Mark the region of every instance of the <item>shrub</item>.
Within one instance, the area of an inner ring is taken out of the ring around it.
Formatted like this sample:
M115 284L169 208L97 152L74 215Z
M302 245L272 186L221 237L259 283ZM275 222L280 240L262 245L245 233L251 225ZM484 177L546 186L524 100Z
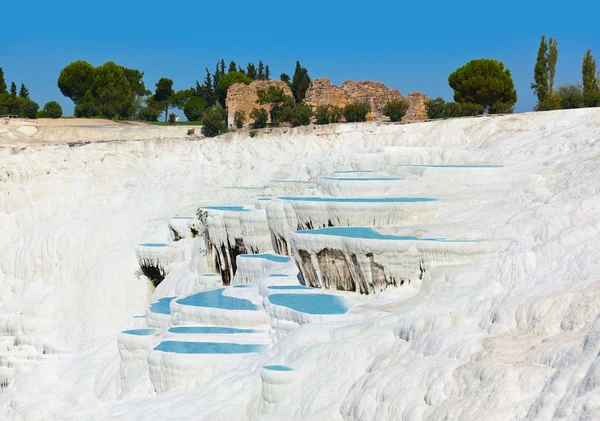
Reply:
M343 112L343 110L339 107L327 104L318 106L315 111L316 123L321 124L338 123L341 119Z
M46 103L43 110L47 115L49 118L53 118L56 119L62 117L63 112L62 108L58 102L54 101L49 101L51 102Z
M313 115L312 108L308 105L304 103L296 103L293 108L291 114L291 119L290 121L293 127L309 125L311 121Z
M261 108L260 109L254 108L251 112L249 117L255 121L252 125L253 129L258 129L266 127L268 119L268 115L266 110Z
M200 121L204 112L205 112L206 106L205 102L202 98L195 96L191 96L185 103L183 110L184 114L189 121Z
M150 106L146 106L148 107L143 107L138 113L138 114L137 118L142 121L150 121L154 122L159 120L158 119L161 113L161 111L160 111L154 107Z
M193 128L187 130L187 135L191 136L195 134L195 129Z
M256 130L252 130L249 132L249 136L252 138L255 138L253 137L257 136L258 132Z
M170 113L169 116L169 120L168 120L170 124L174 124L176 121L176 117L178 116L174 113Z
M75 106L75 116L81 118L86 118L95 117L99 114L97 106L92 102L85 102Z
M492 110L495 111L501 106L495 104L504 104L501 109L507 109L513 106L517 100L517 96L510 70L504 68L504 64L500 61L489 59L479 59L470 61L452 73L448 79L450 87L454 90L454 100L459 103L469 103L481 105L483 111L488 110L492 105Z
M426 102L425 105L427 113L428 118L433 119L444 118L444 113L445 101L440 97Z
M204 114L202 122L203 122L203 127L204 135L208 137L213 137L226 132L227 130L225 120L222 115L219 111L215 109L211 109Z
M236 111L234 115L234 123L237 129L239 129L243 128L245 120L246 120L246 115L244 111Z
M441 98L439 97L429 101L425 104L427 111L428 118L434 119L441 118L449 118L467 116L473 116L481 114L483 112L483 108L480 104L446 102ZM503 104L498 104L499 108Z
M488 114L508 114L514 112L514 104L512 104L501 102L497 102L490 105L488 109ZM551 95L549 99L549 109L556 109L559 107L560 103L559 99L555 95ZM480 114L481 113L476 113L472 115ZM475 103L471 105L476 105Z
M394 122L401 121L404 116L405 116L408 109L408 105L405 101L399 100L391 101L387 103L383 109L383 114L389 117L390 121Z
M569 85L563 85L559 86L557 90L557 94L560 100L560 105L562 109L567 109L584 108L584 101L582 87L583 86L571 84Z
M345 106L343 112L344 117L345 117L347 122L362 122L366 121L366 116L371 110L370 104L364 103L350 103Z
M39 107L37 103L31 100L27 99L23 99L19 111L19 115L24 118L33 119L37 118L37 114Z

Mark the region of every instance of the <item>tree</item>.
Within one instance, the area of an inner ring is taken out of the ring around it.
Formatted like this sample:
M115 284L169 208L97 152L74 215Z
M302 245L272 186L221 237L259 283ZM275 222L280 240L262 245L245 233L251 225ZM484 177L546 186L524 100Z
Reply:
M19 116L24 118L33 119L37 118L38 108L39 110L39 105L35 102L31 100L27 99L22 99L19 112Z
M154 122L159 120L158 119L161 113L159 110L152 106L148 106L141 108L138 112L137 118L142 121L150 121Z
M268 120L268 114L266 110L262 108L254 108L251 112L250 114L250 118L254 120L252 126L254 129L258 129L266 127Z
M197 80L196 83L196 89L192 88L192 95L199 97L203 99L207 107L213 106L215 102L214 95L214 90L212 82L212 78L208 68L205 68L206 74L202 85L201 86Z
M19 97L22 98L29 99L29 91L23 83L21 83L21 85L19 93Z
M366 116L371 110L371 106L367 103L350 103L345 106L343 110L343 114L347 122L362 122L366 121Z
M538 104L541 104L545 102L549 93L549 84L548 79L549 75L548 66L548 54L547 50L548 48L545 36L542 36L539 48L535 67L534 68L534 83L531 83L531 87L538 99Z
M63 112L62 108L58 102L54 101L49 101L51 102L46 103L43 109L45 113L49 118L53 118L56 119L62 117Z
M257 78L260 80L264 80L265 79L264 66L263 62L260 59L259 61L257 74Z
M285 73L281 73L280 78L280 80L287 84L291 88L290 76Z
M549 90L549 94L552 95L554 91L554 83L556 71L556 66L558 58L558 43L556 39L550 38L548 45L548 70Z
M213 137L226 132L226 124L221 112L215 109L210 109L212 110L207 111L203 117L203 131L205 136L209 137Z
M466 116L475 116L480 114L483 112L483 108L480 104L446 102L440 97L425 103L427 111L428 118L432 119L461 117ZM501 103L496 103L495 106L497 108L493 111L502 112L507 112Z
M500 61L489 59L479 59L470 61L452 73L449 77L449 85L454 89L454 100L459 103L469 103L482 105L483 111L495 111L500 108L497 104L503 104L503 110L507 106L511 107L517 102L517 95L512 78L510 70L504 68L504 64Z
M237 70L237 64L232 60L229 65L228 72L228 73L232 72L236 72Z
M234 122L237 129L242 129L244 125L244 123L246 119L246 115L244 111L239 110L234 113Z
M184 114L189 121L200 121L204 112L206 108L206 104L204 100L197 96L191 96L185 103L183 108Z
M302 103L294 103L290 118L290 122L293 127L309 125L311 121L313 114L312 108L308 104Z
M162 78L156 83L156 87L154 95L152 98L152 103L156 105L158 109L159 108L165 109L165 122L168 121L168 111L171 105L171 101L174 94L175 93L172 87L173 85L173 80L166 78Z
M7 91L7 87L4 75L4 72L2 67L0 67L0 94L6 93Z
M17 95L17 88L15 83L14 80L11 84L10 90L10 94L14 99Z
M118 65L113 62L107 62L96 68L92 92L95 103L104 118L121 118L123 119L131 117L135 112L134 103L135 94L131 89L123 67Z
M267 89L258 90L257 93L258 98L256 103L263 105L270 105L270 110L271 124L277 126L283 122L291 122L294 104L295 104L294 98L286 95L283 89L271 86Z
M225 107L225 103L228 89L232 85L236 83L243 83L249 85L253 80L243 73L237 72L231 72L219 79L219 84L217 85L215 90L217 98L221 106Z
M151 91L146 89L145 85L143 81L144 73L136 69L132 69L123 67L123 71L127 80L129 84L130 88L134 95L139 96L143 96L150 95Z
M600 106L600 87L598 86L598 82L596 74L596 62L591 53L591 51L588 47L583 59L582 72L583 102L586 107L595 107Z
M300 102L304 100L307 91L310 86L311 78L309 77L307 69L301 66L299 61L297 61L295 71L292 80L291 89L295 99L296 99L296 102Z
M408 105L405 101L401 100L397 100L395 101L391 101L387 103L383 109L383 114L389 117L391 122L396 122L401 121L406 114L408 109Z
M82 102L87 91L91 89L95 79L95 68L89 63L85 61L79 60L69 64L61 70L58 80L58 86L63 95L71 99L76 105Z
M265 68L265 80L270 80L270 75L271 75L269 66L268 64Z
M257 73L256 68L254 64L249 62L247 66L247 70L246 72L247 76L253 80L256 80L257 78Z
M562 85L558 87L557 91L557 95L560 100L560 109L567 109L584 108L584 101L583 97L582 86L580 85L568 84L570 85Z
M340 107L328 104L318 105L315 111L316 123L321 124L337 123L342 119L343 111Z

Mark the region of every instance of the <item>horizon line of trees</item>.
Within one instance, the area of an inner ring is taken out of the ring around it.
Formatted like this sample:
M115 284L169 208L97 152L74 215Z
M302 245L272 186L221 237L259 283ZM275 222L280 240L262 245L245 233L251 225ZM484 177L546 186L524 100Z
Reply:
M17 84L12 80L9 90L4 76L4 69L0 66L0 116L7 115L16 116L24 118L34 119L40 117L58 118L62 116L62 107L55 101L51 101L46 103L42 111L39 111L39 104L30 99L30 94L29 90L24 83L20 83L20 88L17 93Z

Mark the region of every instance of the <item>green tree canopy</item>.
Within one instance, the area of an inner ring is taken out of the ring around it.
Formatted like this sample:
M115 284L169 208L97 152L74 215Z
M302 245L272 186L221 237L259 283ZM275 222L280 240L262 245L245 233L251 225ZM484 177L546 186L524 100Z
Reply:
M96 68L92 94L94 94L96 107L98 107L102 115L107 118L127 118L134 114L134 94L131 89L123 67L118 65L113 62L107 62Z
M589 47L584 56L582 66L582 79L583 97L584 105L587 107L595 107L600 106L600 89L596 74L596 62L590 51Z
M459 103L469 103L478 104L483 107L484 111L495 112L500 109L507 110L515 104L517 100L517 95L511 75L510 70L504 68L504 64L499 61L491 59L479 59L470 61L452 73L448 79L450 87L454 89L454 100Z
M366 121L366 117L371 110L371 106L366 103L349 103L344 107L343 112L345 118L347 122L362 122Z
M58 102L54 101L49 101L51 102L46 103L43 109L46 114L49 118L54 118L56 119L62 117L63 112L62 108Z
M70 98L75 104L79 104L82 102L87 91L91 89L95 79L95 68L89 63L83 60L79 60L71 63L61 70L58 81L58 86L63 95Z
M221 106L225 107L227 92L230 86L236 83L243 83L249 85L252 81L252 79L246 75L240 72L235 71L226 74L220 78L219 82L215 90L218 100Z
M581 85L570 84L559 86L557 90L557 94L560 99L560 109L571 109L580 108L584 107L584 102L582 89Z
M21 84L21 85L19 93L19 97L27 99L29 99L29 91L27 87L22 83Z
M4 75L4 72L2 67L0 67L0 94L6 93L7 91L7 87Z
M201 121L202 116L206 109L206 105L205 101L201 98L197 96L191 96L185 103L183 110L186 117L189 121Z
M311 80L308 74L308 70L300 65L299 61L297 60L294 74L292 79L291 88L293 94L296 102L300 102L304 100L307 91L310 86Z
M10 92L10 93L12 97L16 97L17 95L17 87L14 81L11 83Z
M383 114L389 117L391 122L396 122L401 121L404 116L405 116L408 109L408 105L405 101L401 100L397 100L395 101L391 101L387 103L383 109Z

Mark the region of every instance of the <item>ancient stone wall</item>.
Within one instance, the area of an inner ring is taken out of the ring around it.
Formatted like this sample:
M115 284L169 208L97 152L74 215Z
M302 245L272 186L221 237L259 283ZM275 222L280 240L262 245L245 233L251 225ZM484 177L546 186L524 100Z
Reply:
M428 118L425 103L430 100L426 95L418 92L410 92L405 99L408 104L408 108L407 113L403 119L403 121L414 120L423 120Z
M250 114L254 108L263 108L269 110L268 105L260 105L255 102L258 100L257 91L263 89L267 89L272 86L283 89L286 95L292 96L292 93L288 85L284 81L268 80L257 80L248 85L241 83L234 84L230 86L227 93L226 104L228 112L228 125L229 129L235 129L234 117L236 111L244 111L246 118L244 123L244 127L248 127L254 120L250 118Z

